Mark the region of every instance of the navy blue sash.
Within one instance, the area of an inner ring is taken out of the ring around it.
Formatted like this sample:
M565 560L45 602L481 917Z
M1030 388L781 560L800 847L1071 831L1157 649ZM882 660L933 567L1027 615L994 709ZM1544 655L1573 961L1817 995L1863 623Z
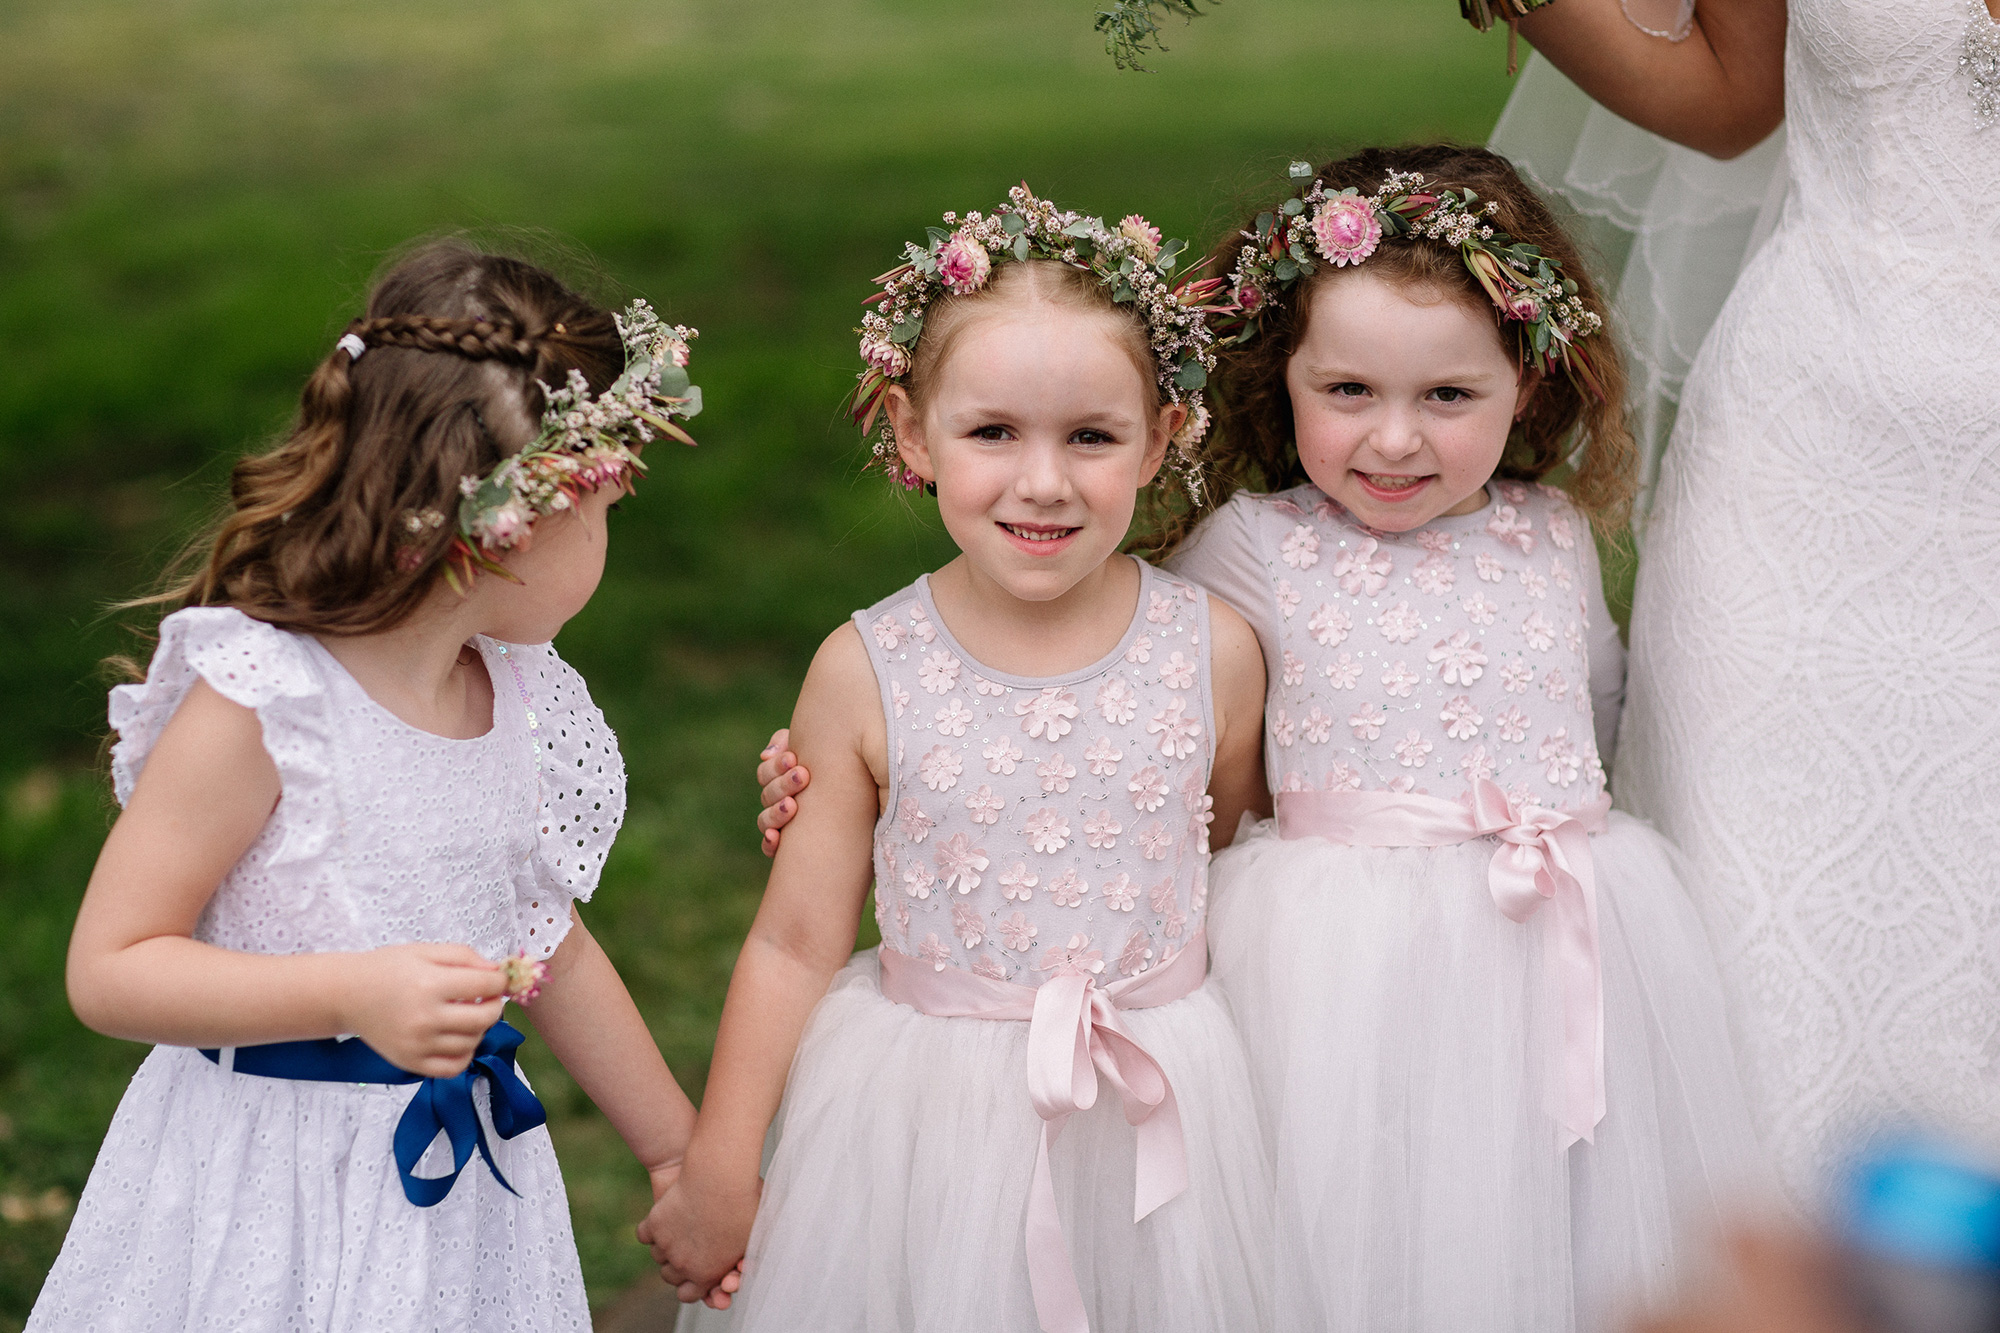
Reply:
M546 1110L514 1069L514 1056L525 1037L505 1021L497 1021L484 1034L468 1069L451 1078L426 1078L393 1065L359 1039L294 1041L235 1048L233 1067L236 1072L290 1080L420 1085L394 1130L393 1153L406 1197L417 1207L431 1207L446 1198L476 1150L500 1185L518 1195L495 1163L471 1096L475 1081L483 1077L489 1084L491 1120L500 1139L511 1139L546 1122ZM428 1178L413 1175L415 1166L440 1132L446 1135L453 1149L453 1169L448 1175ZM219 1049L201 1049L200 1054L220 1065Z

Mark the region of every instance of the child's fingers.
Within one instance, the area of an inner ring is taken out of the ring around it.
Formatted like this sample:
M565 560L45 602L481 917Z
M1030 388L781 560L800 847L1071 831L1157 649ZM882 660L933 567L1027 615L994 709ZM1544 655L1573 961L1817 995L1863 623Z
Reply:
M703 1299L710 1308L720 1311L727 1310L732 1302L731 1294L719 1286L712 1290Z
M740 1261L738 1265L725 1275L718 1284L718 1289L726 1294L733 1293L740 1289L741 1281L741 1266Z
M703 1300L705 1294L700 1286L692 1281L678 1283L676 1291L677 1297L684 1304L692 1304Z
M502 969L482 960L480 966L454 966L439 973L437 994L439 999L460 1002L493 1000L497 997L504 1001L505 979Z
M788 752L780 758L787 761L764 785L760 794L761 803L767 810L784 802L809 783L809 772L797 763L795 757Z
M413 946L426 961L443 966L477 969L498 974L498 967L494 962L467 945L452 943L427 943Z

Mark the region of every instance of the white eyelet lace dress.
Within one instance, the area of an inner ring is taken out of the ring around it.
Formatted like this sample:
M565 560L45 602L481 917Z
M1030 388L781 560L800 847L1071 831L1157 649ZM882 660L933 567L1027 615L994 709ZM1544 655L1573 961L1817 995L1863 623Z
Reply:
M934 1015L884 997L898 974L1041 998L1087 977L1098 998L1188 967L1201 976L1209 773L1213 740L1205 599L1199 591L1143 565L1138 606L1124 638L1105 660L1060 678L1026 679L988 670L954 641L923 580L854 617L879 674L893 785L875 837L876 910L884 945L855 957L814 1012L792 1068L737 1309L684 1314L682 1329L1031 1333L1039 1327L1026 1234L1043 1125L1030 1094L1028 1022ZM1055 1210L1090 1328L1098 1333L1195 1333L1267 1327L1262 1292L1271 1190L1241 1046L1215 990L1204 984L1153 1007L1119 1008L1116 1019L1170 1081L1186 1157L1186 1187L1134 1223L1146 1139L1164 1127L1164 1113L1128 1125L1134 1105L1103 1084L1093 1108L1074 1112L1049 1155ZM1127 1078L1145 1061L1123 1058Z
M1687 851L1737 1019L1752 1110L1794 1198L1810 1202L1873 1128L1911 1120L2000 1142L2000 798L1991 775L2000 744L2000 266L2000 122L1980 110L1994 98L1996 26L1980 0L1790 0L1786 56L1788 195L1773 236L1746 267L1691 368L1646 535L1633 615L1630 690L1616 776L1619 803L1654 820Z
M394 1129L416 1086L293 1081L226 1071L191 1049L156 1047L123 1098L27 1327L37 1333L263 1330L502 1331L588 1330L590 1321L561 1176L544 1127L504 1141L486 1130L494 1159L520 1196L507 1193L475 1155L443 1202L420 1209L406 1199L390 1149ZM258 839L222 882L199 919L194 937L226 949L269 954L362 950L414 941L463 943L495 959L520 951L547 958L568 931L571 901L589 898L624 810L624 775L615 740L577 675L548 647L476 642L495 689L493 728L479 739L451 740L412 729L373 702L315 639L274 628L227 608L195 608L166 617L146 682L112 691L113 773L119 800L127 799L158 736L196 678L258 714L283 795ZM446 1175L451 1154L441 1138L416 1169L418 1175ZM486 1116L485 1083L473 1095Z
M1610 1328L1619 1309L1658 1305L1688 1268L1690 1232L1760 1174L1708 945L1665 842L1640 822L1605 809L1593 693L1614 726L1620 675L1618 638L1605 613L1591 531L1557 491L1497 482L1482 510L1395 535L1366 529L1314 487L1235 498L1201 527L1175 567L1240 608L1260 635L1269 674L1264 754L1279 813L1217 855L1212 865L1212 967L1241 1026L1272 1144L1277 1197L1273 1328L1353 1333L1553 1333ZM1428 840L1395 832L1414 807L1468 826ZM1338 832L1314 831L1317 812L1360 811ZM1595 888L1595 944L1588 944L1586 875ZM1582 979L1595 955L1599 1000ZM1541 881L1566 866L1575 885Z

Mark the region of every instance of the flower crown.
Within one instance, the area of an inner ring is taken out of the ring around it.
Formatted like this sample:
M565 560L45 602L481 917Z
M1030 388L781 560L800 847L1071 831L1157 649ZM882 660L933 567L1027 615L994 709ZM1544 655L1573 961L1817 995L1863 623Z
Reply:
M902 462L884 406L891 386L907 383L914 349L931 305L943 296L974 293L988 284L994 264L1042 259L1057 261L1093 274L1116 303L1131 305L1146 318L1161 391L1171 403L1188 407L1189 416L1170 444L1167 463L1199 505L1201 466L1194 453L1210 423L1202 392L1216 359L1202 301L1223 286L1218 279L1172 287L1173 262L1186 247L1180 240L1161 243L1159 231L1135 213L1112 228L1098 218L1058 209L1022 185L1009 190L1009 202L989 215L944 213L943 220L951 230L931 226L927 245L905 244L906 262L875 280L880 286L859 329L861 358L865 363L849 412L865 434L876 433L872 464L909 489L923 484Z
M1272 296L1313 273L1320 260L1339 267L1364 263L1386 236L1423 238L1454 247L1504 319L1523 324L1522 345L1531 367L1546 375L1560 368L1583 391L1601 400L1606 396L1589 351L1580 342L1602 330L1603 318L1583 304L1576 281L1562 275L1561 264L1530 243L1518 242L1488 221L1499 209L1497 201L1480 202L1474 190L1441 188L1418 173L1391 172L1371 198L1350 187L1329 195L1317 180L1303 193L1258 216L1229 281L1230 304L1216 322L1228 346L1248 342L1260 334L1262 314ZM1291 173L1296 179L1313 174L1308 163L1293 163Z
M477 570L513 577L497 562L503 552L527 546L535 520L570 508L581 495L609 484L630 485L635 474L646 471L634 447L663 434L691 446L696 442L672 420L692 418L701 411L701 390L690 383L685 368L696 329L665 325L644 299L636 301L614 318L627 358L623 373L600 395L593 396L582 372L572 368L561 388L542 385L547 405L537 439L483 476L462 477L456 529L445 572L454 587L463 590ZM444 521L434 510L405 517L413 542Z

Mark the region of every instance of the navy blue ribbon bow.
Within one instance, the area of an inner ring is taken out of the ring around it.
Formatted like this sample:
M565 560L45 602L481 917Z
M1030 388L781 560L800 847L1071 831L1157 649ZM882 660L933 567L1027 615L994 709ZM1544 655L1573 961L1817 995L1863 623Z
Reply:
M483 1035L468 1069L450 1078L427 1078L396 1067L359 1039L286 1042L236 1048L232 1067L237 1072L292 1080L420 1085L397 1125L393 1137L393 1153L406 1197L417 1207L431 1207L446 1198L476 1150L500 1185L518 1195L495 1163L471 1094L476 1081L484 1077L489 1086L492 1126L501 1139L511 1139L546 1122L546 1110L516 1072L514 1057L525 1036L503 1020L495 1022ZM454 1153L451 1173L437 1177L416 1177L413 1169L440 1132L446 1136ZM220 1064L218 1049L203 1049L201 1055Z

